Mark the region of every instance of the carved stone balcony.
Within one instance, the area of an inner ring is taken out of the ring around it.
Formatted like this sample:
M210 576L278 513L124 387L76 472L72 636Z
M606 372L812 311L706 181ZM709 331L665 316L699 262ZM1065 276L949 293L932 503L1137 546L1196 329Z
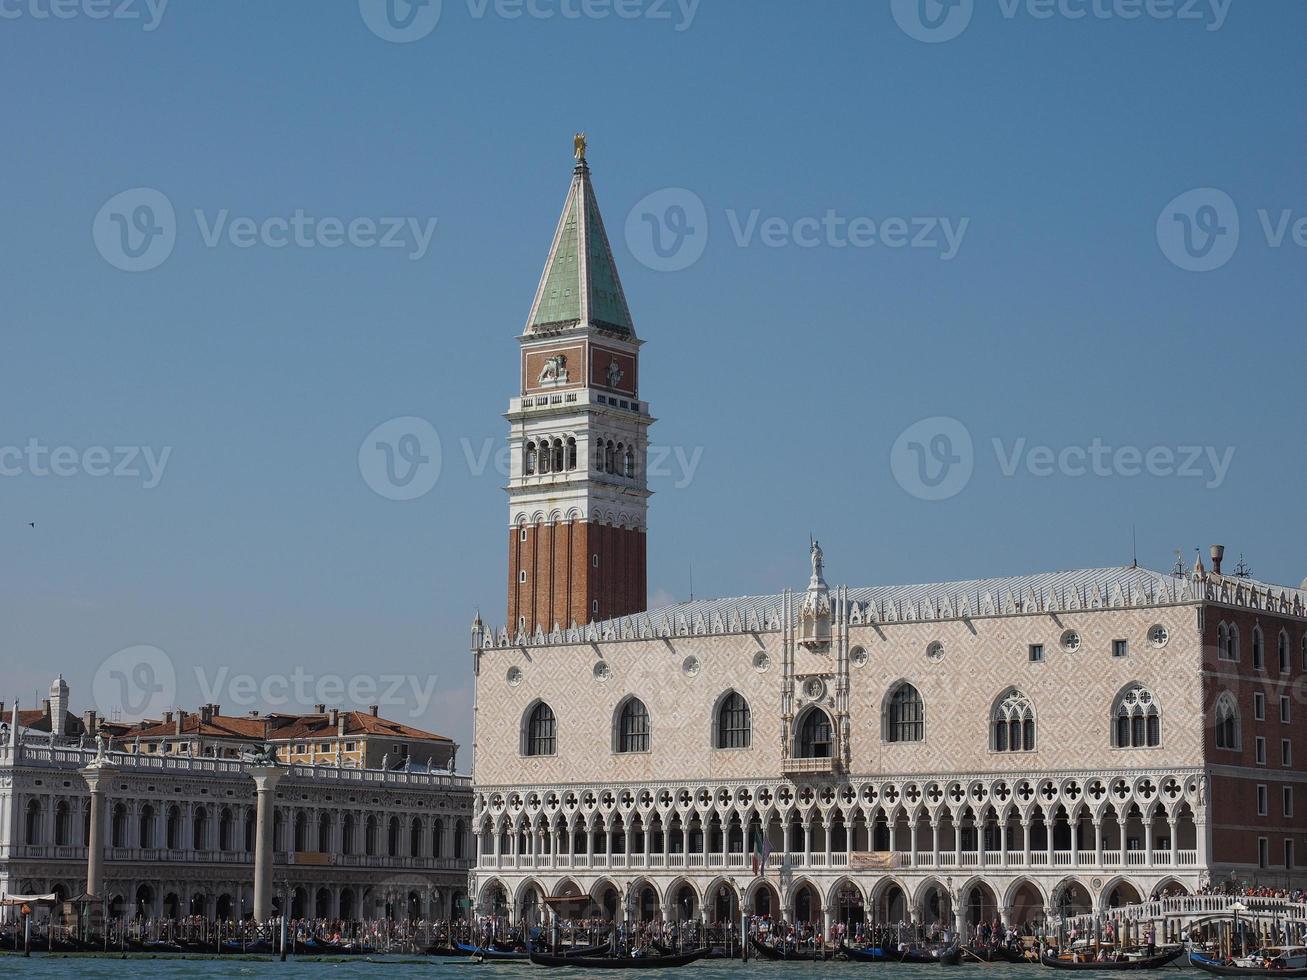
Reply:
M793 758L784 760L782 764L782 770L785 775L791 777L798 777L822 775L835 775L843 772L842 761L836 757L824 758Z

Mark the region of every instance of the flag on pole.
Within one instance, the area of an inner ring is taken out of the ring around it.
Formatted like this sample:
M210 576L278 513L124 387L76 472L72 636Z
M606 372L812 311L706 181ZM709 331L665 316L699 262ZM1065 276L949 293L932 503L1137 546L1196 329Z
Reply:
M753 843L754 847L752 862L752 870L754 875L764 875L771 852L771 845L761 832L755 831Z

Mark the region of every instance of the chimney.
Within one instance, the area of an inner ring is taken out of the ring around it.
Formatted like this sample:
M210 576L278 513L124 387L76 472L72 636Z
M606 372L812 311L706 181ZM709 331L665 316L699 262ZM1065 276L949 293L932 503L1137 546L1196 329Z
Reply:
M321 715L326 713L326 708L325 704L315 704L314 709L315 714Z
M339 714L338 709L332 708L328 713L328 724L333 727L337 725ZM0 705L0 714L2 714L2 705Z
M84 712L83 719L83 725L85 732L89 735L95 734L97 727L97 712L93 709L89 709ZM0 715L3 715L3 705L0 705Z
M1219 544L1215 544L1210 547L1210 554L1213 574L1218 575L1222 574L1221 568L1224 552L1224 546Z
M186 715L185 711L179 709L176 714L174 732L177 737L183 734L183 726Z
M371 716L376 717L379 715L379 705L373 704L369 706L369 712Z
M337 736L342 738L346 735L347 719L347 713L341 712L336 714L335 722L337 730Z
M164 724L171 724L173 721L173 711L168 711L164 713Z

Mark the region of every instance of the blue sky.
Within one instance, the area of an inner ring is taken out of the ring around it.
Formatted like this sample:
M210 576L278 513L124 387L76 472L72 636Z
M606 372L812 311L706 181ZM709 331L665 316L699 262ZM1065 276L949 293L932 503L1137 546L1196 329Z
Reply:
M516 346L569 180L572 131L587 130L593 179L644 349L641 387L657 418L652 442L680 453L652 483L649 583L655 598L699 596L771 592L806 582L808 533L822 538L830 581L866 585L1129 563L1133 524L1141 562L1159 568L1219 540L1259 577L1296 585L1307 573L1301 442L1306 217L1302 51L1307 7L1293 0L1139 4L1126 0L976 0L950 11L924 0L945 25L932 36L911 3L635 2L613 4L445 0L427 33L392 41L373 0L130 4L136 19L98 18L97 0L73 0L53 18L47 0L0 2L0 79L7 94L0 260L4 273L0 565L5 700L30 700L62 669L81 708L118 650L157 647L176 678L170 703L306 709L324 677L404 684L385 713L470 741L468 625L477 606L495 624L504 618L506 498L501 474L476 462L506 436L502 413L517 384ZM416 500L387 500L362 478L358 447L376 425L408 415L427 420L440 437L440 478ZM112 236L133 231L141 187L173 207L171 251L153 268L129 272ZM645 212L673 227L672 206L688 206L694 260L662 272ZM332 225L370 220L378 231L329 249ZM31 463L31 443L66 450L57 476ZM317 232L275 248L297 211ZM391 217L398 249L378 245Z

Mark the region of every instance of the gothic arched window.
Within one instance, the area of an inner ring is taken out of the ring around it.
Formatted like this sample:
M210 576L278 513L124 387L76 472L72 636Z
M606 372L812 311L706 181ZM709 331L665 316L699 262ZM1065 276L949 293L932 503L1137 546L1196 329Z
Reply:
M1131 685L1118 696L1113 707L1113 741L1116 748L1151 748L1160 746L1160 708L1154 696L1143 685Z
M893 689L889 697L885 712L884 726L885 740L891 742L915 742L924 740L924 706L921 696L915 687L909 683L903 682Z
M1279 673L1287 673L1291 670L1290 657L1290 642L1288 632L1282 629L1279 634L1277 645L1278 669Z
M616 751L620 753L645 752L650 750L650 718L646 707L640 699L631 697L623 705L619 714L617 728Z
M717 713L717 729L715 747L721 749L748 748L751 743L751 713L748 703L738 692L732 691L722 700Z
M1029 699L1016 688L1008 690L994 707L991 722L991 748L996 751L1033 751L1035 747L1035 712Z
M1260 625L1256 625L1253 630L1252 637L1252 665L1254 669L1265 669L1264 641L1263 632Z
M831 720L824 710L814 706L809 708L801 720L798 733L797 758L830 758L833 754L833 730Z
M550 706L543 702L538 702L528 716L525 728L523 749L526 756L543 756L556 754L556 718Z
M1214 739L1217 748L1238 751L1241 746L1241 728L1237 706L1232 696L1227 691L1218 698L1214 712Z

